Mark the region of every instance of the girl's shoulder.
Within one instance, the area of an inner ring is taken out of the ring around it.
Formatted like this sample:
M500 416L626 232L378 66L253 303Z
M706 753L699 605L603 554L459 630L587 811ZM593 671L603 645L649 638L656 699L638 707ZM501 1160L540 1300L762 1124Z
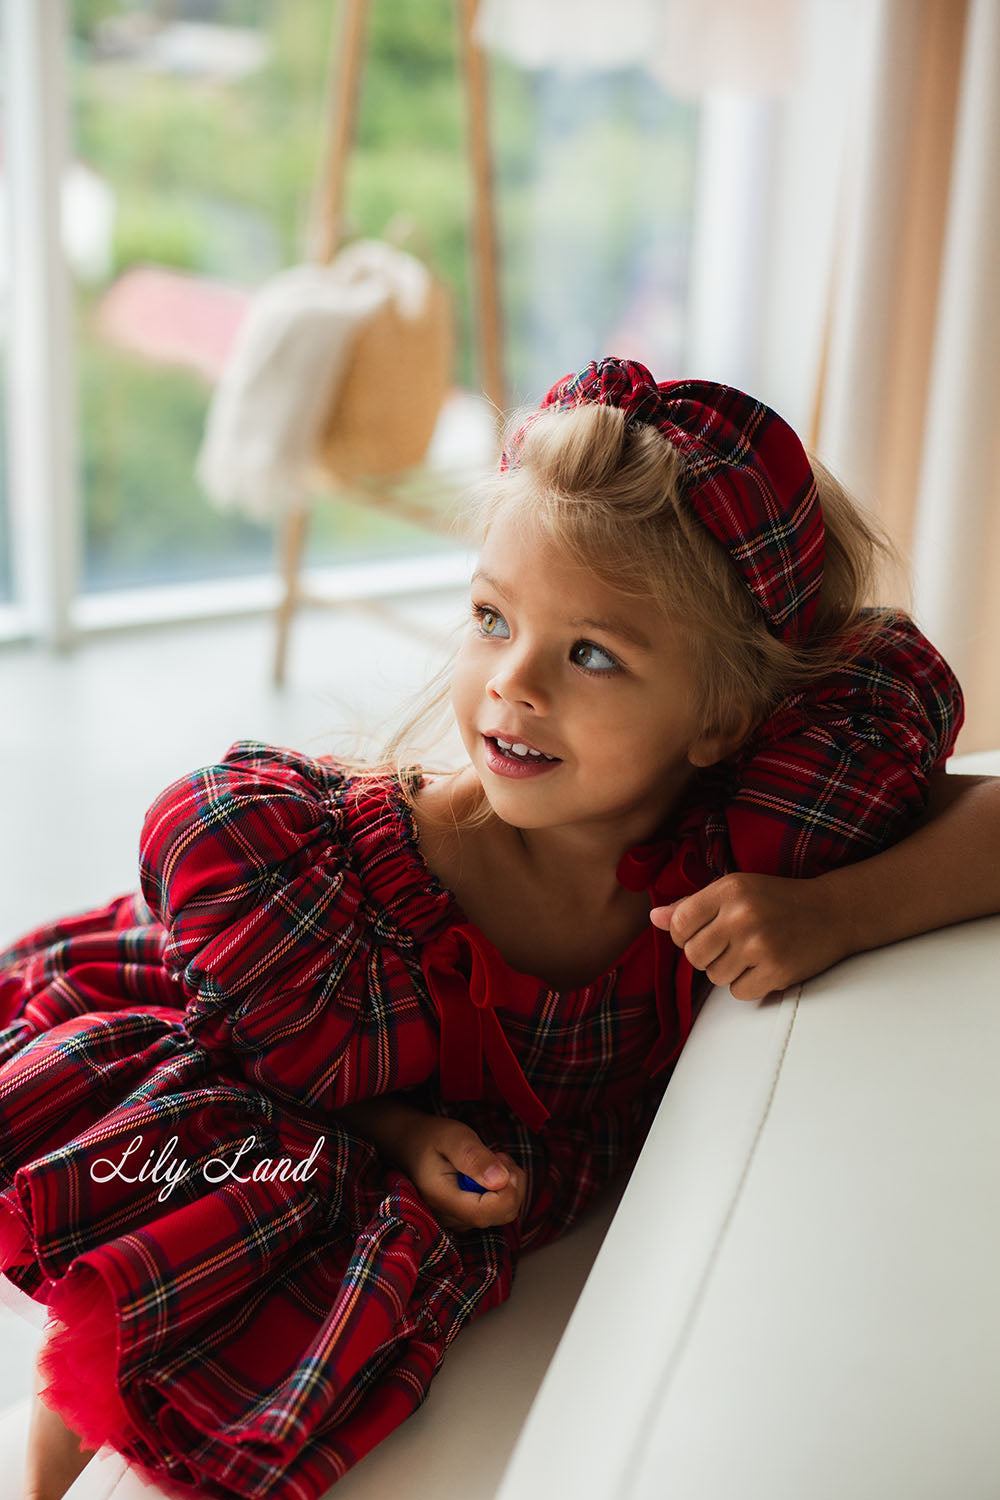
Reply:
M482 829L468 826L465 821L476 806L478 783L466 771L450 774L429 775L410 767L408 810L410 814L414 849L432 879L451 891L456 891L461 884L470 859L475 859L474 846L478 837L482 838Z
M399 928L419 937L449 916L451 899L422 860L411 813L397 775L388 769L362 770L326 755L315 756L253 740L234 743L219 762L188 774L166 788L147 813L142 835L141 877L146 902L168 925L181 908L224 906L220 893L237 892L245 903L325 904L342 914L353 912L382 934ZM405 774L420 780L416 767Z
M964 715L961 688L946 661L908 615L898 610L866 611L858 648L823 676L784 699L735 756L708 771L703 779L708 810L703 814L701 835L707 866L715 876L734 870L789 876L813 876L871 854L895 841L926 808L930 777L950 756Z

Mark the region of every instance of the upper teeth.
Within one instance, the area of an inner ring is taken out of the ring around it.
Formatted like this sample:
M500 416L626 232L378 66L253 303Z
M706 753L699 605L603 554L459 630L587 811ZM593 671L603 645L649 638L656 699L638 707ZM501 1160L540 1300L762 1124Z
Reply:
M497 737L496 742L504 752L523 757L529 755L552 760L554 757L548 756L537 750L520 743L508 743Z

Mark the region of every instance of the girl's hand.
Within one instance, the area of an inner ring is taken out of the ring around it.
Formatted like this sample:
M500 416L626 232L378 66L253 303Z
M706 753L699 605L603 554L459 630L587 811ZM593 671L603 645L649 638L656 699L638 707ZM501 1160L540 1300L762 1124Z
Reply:
M853 950L836 919L836 911L821 878L794 879L740 873L728 875L683 900L650 910L653 924L667 931L695 969L703 970L714 985L728 985L734 998L751 1001L781 994L787 986L798 983L831 966Z
M385 1095L344 1107L339 1112L347 1125L372 1143L381 1156L405 1172L444 1227L454 1229L482 1228L514 1221L524 1208L527 1185L526 1173L506 1154L491 1152L476 1133L460 1121L419 1110L397 1095ZM460 1171L489 1190L481 1194L464 1190L457 1184Z
M508 1223L516 1219L523 1209L527 1184L526 1175L506 1153L492 1153L470 1127L457 1120L424 1114L416 1124L400 1157L400 1165L444 1227L454 1230L481 1228ZM489 1190L482 1194L462 1189L457 1182L460 1171Z

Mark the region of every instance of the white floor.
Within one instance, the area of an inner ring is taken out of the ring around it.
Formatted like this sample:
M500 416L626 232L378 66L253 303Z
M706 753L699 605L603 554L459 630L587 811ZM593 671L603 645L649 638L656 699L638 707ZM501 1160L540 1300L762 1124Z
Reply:
M392 619L361 607L305 614L295 626L287 687L279 691L270 686L271 624L266 620L238 621L93 638L63 658L20 647L0 652L0 946L53 916L100 903L136 885L136 845L143 812L160 789L186 770L216 760L234 739L252 737L317 753L344 749L354 734L395 721L403 704L444 662L467 605L458 592L410 597L394 603ZM484 1318L457 1341L425 1406L331 1492L331 1500L491 1500L533 1397L599 1247L615 1203L614 1193L561 1243L524 1260L512 1302ZM0 1411L27 1395L39 1330L0 1305ZM24 1419L12 1413L0 1441L0 1500L16 1500ZM74 1500L128 1500L133 1490L106 1482L95 1458L72 1492Z
M0 840L8 855L0 863L0 945L48 917L98 903L136 885L136 843L145 808L162 788L185 771L217 760L236 738L257 738L318 754L348 748L358 732L394 722L403 703L444 663L465 609L464 593L413 595L376 609L356 606L306 612L295 622L287 682L281 691L270 684L272 625L263 618L92 637L67 655L55 656L30 648L0 649Z

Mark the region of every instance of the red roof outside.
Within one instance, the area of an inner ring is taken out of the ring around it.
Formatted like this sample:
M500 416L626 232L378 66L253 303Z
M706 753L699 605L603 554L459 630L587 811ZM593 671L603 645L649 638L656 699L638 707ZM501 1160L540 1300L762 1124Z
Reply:
M156 363L177 365L190 368L214 386L228 358L240 323L252 296L249 290L210 279L155 266L136 266L124 272L101 298L96 311L97 331L109 342Z

